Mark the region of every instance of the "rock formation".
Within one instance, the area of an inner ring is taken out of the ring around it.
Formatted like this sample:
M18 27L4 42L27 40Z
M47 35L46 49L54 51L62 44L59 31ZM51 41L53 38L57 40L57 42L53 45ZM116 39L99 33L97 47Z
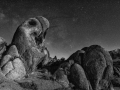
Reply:
M101 90L101 89L105 90L109 87L111 79L112 79L113 75L113 64L112 59L108 52L104 50L101 46L97 45L93 45L87 48L89 49L86 50L83 62L83 67L85 71L90 82L93 89L94 90Z
M114 79L112 81L113 85L117 87L120 86L120 49L116 49L116 50L109 51L110 54L113 60L113 67L114 73L113 76L114 74Z
M21 78L27 74L29 74L33 72L35 72L36 69L38 64L39 64L46 55L44 45L45 36L48 28L49 28L49 22L46 18L42 17L38 17L34 18L31 18L22 23L17 29L13 37L13 39L8 49L5 54L1 60L1 69L3 72L3 73L7 78L15 80L13 79L16 79ZM2 40L1 42L3 42Z
M39 17L31 18L23 22L17 29L9 46L3 38L0 38L0 90L113 90L119 87L120 87L120 65L119 67L120 61L120 55L119 50L111 51L107 51L99 45L92 45L88 47L84 47L80 50L78 50L74 53L67 59L63 58L59 59L56 56L53 58L50 57L50 54L44 42L47 31L49 28L49 21L45 18L41 16L37 16Z

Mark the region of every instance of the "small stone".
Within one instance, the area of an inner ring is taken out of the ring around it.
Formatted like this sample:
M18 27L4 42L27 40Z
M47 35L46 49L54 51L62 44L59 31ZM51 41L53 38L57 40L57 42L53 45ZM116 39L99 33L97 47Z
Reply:
M1 67L6 64L10 59L11 61L12 56L10 55L5 55L1 61L0 67Z
M25 68L22 62L19 58L17 58L13 60L13 61L14 62L10 61L3 67L3 72L8 79L15 80L19 80L23 78L26 74ZM5 69L5 70L4 71L4 69Z
M16 46L14 45L12 45L9 49L7 53L8 54L12 56L13 57L19 57L19 54Z

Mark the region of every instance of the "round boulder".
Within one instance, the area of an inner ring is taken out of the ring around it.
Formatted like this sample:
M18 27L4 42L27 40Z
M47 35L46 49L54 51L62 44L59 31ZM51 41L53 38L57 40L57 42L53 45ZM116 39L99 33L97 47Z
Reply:
M75 86L77 88L81 90L90 90L90 86L89 81L88 81L84 71L82 67L78 64L75 63L71 68L70 73L70 78L72 82Z
M94 90L108 89L109 86L112 78L113 76L113 64L112 59L109 53L102 48L101 46L97 45L93 45L89 47L88 48L86 51L83 62L83 67L91 84L93 89Z

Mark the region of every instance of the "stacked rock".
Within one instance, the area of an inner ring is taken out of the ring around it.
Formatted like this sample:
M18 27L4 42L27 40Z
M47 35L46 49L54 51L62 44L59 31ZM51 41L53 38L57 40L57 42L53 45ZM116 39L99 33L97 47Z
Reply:
M11 44L8 46L6 47L8 48L5 52L5 49L6 45L4 40L2 38L0 42L1 50L1 56L4 51L5 53L3 57L1 60L1 69L4 76L9 79L16 80L23 78L24 76L35 72L38 64L44 59L46 55L44 43L45 37L47 30L49 27L49 21L45 18L41 16L35 18L31 18L22 23L17 29L13 37Z
M67 76L69 83L71 83L75 85L74 89L87 90L112 90L112 86L113 72L113 62L111 57L109 53L100 46L98 45L91 45L91 46L86 48L84 52L84 49L80 50L79 50L74 53L62 64L61 64L56 73L58 72L59 73L64 71L64 73L62 73L62 76L67 75ZM63 78L60 79L67 83L67 81L64 76ZM65 72L68 72L66 75ZM73 63L70 63L71 62Z

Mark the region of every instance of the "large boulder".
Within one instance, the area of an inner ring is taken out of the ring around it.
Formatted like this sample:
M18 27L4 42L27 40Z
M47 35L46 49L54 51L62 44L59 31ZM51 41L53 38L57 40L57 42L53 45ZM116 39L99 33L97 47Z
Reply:
M19 54L17 49L15 45L14 45L10 46L10 47L7 51L3 57L1 61L1 63L0 67L1 67L6 64L6 63L12 59L19 57Z
M14 45L10 47L7 53L3 58L1 61L2 61L1 64L1 69L4 76L9 79L14 80L19 80L23 78L26 74L25 66L22 60L19 56L16 46L14 46Z
M27 65L26 69L27 68L28 70L26 71L31 72L36 70L36 66L40 63L45 56L44 49L44 44L46 33L49 27L49 21L45 18L41 16L38 17L32 18L31 18L22 23L17 29L13 37L11 44L16 46L20 55L26 63Z
M93 89L94 90L101 90L101 89L105 90L109 89L107 88L110 87L110 83L113 76L113 64L112 59L109 53L102 48L101 46L97 45L93 45L89 47L88 48L86 51L83 62L83 67L91 84Z

